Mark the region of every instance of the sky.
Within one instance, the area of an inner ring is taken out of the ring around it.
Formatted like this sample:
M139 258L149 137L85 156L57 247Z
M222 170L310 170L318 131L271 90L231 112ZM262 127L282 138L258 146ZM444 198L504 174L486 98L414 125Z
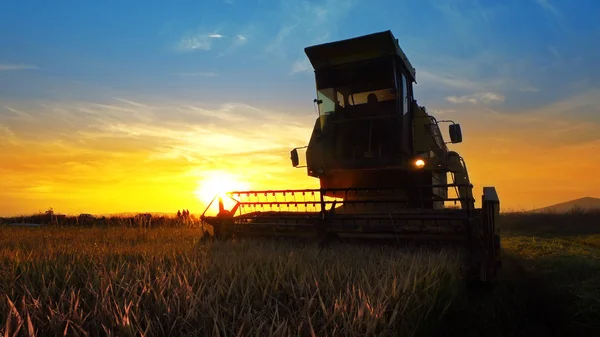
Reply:
M415 97L433 116L461 123L464 143L449 146L464 157L478 200L483 186L496 186L504 210L530 209L585 196L600 197L600 73L600 24L597 19L600 3L594 0L532 0L412 0L332 0L314 1L292 0L136 1L4 1L0 2L0 216L26 214L52 209L60 213L175 212L183 207L196 214L203 211L207 185L221 175L232 178L231 188L281 188L318 187L318 180L291 166L288 152L294 147L307 145L316 115L314 108L314 75L302 48L307 46L391 29L416 70Z

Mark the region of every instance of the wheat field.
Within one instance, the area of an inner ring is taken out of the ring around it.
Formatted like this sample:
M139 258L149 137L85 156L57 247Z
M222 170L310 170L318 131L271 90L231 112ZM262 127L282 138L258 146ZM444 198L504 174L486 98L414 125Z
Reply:
M133 221L129 218L105 218L98 225L76 224L67 218L64 223L31 228L0 225L0 335L7 336L426 336L600 336L600 212L576 213L568 214L503 214L500 218L504 264L496 287L481 291L469 289L462 278L460 250L432 250L338 244L327 247L267 241L207 242L200 240L202 230L196 221L184 222L163 218L152 224Z
M459 255L444 251L432 252L415 250L409 251L390 247L336 246L327 248L270 242L199 242L200 231L195 229L75 228L3 228L0 250L0 293L5 294L0 302L0 317L8 317L1 331L8 337L18 332L24 335L123 336L361 336L369 335L413 336L441 317L457 292L460 276Z

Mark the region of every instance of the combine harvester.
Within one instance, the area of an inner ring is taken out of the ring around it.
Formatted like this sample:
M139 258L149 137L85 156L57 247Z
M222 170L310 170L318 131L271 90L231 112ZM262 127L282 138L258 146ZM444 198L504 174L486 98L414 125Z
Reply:
M291 150L291 160L294 167L307 169L308 175L319 179L320 189L288 190L234 191L225 194L233 204L230 210L225 209L223 195L216 196L208 207L218 199L219 213L208 217L204 211L201 219L212 231L203 233L218 239L253 237L292 237L322 244L334 240L393 242L422 241L451 242L466 248L470 278L485 282L494 280L501 265L500 240L496 224L499 211L499 200L494 187L483 187L481 208L476 208L471 184L464 160L458 153L449 150L440 131L439 122L449 122L450 143L462 143L461 126L451 121L438 121L419 106L413 96L414 69L391 32L386 31L309 47L304 49L315 71L318 113L308 145ZM306 164L300 165L299 151L305 149ZM449 190L454 192L455 197L450 197Z

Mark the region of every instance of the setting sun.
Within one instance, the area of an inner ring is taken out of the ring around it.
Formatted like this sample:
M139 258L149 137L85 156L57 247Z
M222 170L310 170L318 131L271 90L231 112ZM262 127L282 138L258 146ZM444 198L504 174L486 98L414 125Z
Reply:
M241 181L236 175L221 171L216 171L212 172L207 172L204 178L198 181L198 185L195 191L195 195L204 205L208 205L216 195L222 195L227 192L237 190L246 190L250 189L250 183Z

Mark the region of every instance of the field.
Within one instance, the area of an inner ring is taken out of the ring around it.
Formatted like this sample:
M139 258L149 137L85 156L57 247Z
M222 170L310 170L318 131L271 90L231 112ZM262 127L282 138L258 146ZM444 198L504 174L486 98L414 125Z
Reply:
M212 243L199 240L201 229L189 225L148 227L128 221L114 221L97 226L52 225L36 228L0 226L0 335L145 336L289 336L366 336L600 336L600 213L575 212L570 214L502 214L504 267L498 285L492 289L469 289L461 282L459 254L451 250L431 251L392 248L337 245L323 249L310 246L255 242Z

